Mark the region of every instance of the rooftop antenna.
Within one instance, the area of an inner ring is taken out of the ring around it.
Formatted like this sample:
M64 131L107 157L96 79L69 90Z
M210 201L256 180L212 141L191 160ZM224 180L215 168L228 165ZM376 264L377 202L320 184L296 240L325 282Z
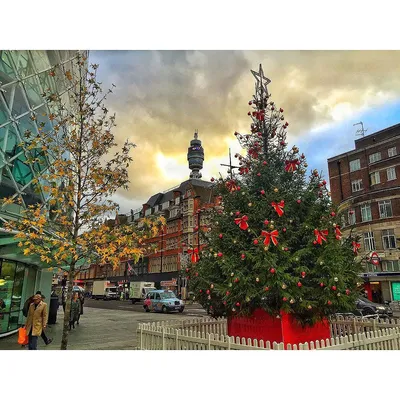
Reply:
M361 125L361 129L358 129L356 132L356 136L359 136L364 137L364 136L367 131L367 129L364 129L363 122L360 121L359 123L353 124L353 126L360 125Z

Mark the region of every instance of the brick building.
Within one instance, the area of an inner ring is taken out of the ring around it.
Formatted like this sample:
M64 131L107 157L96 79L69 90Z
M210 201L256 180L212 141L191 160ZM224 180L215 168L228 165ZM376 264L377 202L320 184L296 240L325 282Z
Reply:
M342 222L342 232L349 232L350 228L361 236L361 246L359 254L365 267L364 278L366 291L370 300L379 302L386 301L400 300L400 254L397 243L400 236L400 123L393 126L361 138L355 141L355 149L328 159L328 164L331 194L334 203L338 204Z
M191 169L190 178L175 187L153 195L138 210L131 210L130 215L118 215L115 220L108 221L107 223L118 223L139 224L142 218L151 215L163 215L166 219L166 225L156 238L148 239L148 243L155 245L156 249L146 254L141 261L136 264L127 260L121 261L120 268L114 271L108 265L92 265L88 271L81 272L77 278L77 283L85 286L86 290L90 290L94 279L106 279L127 288L132 281L144 281L155 282L156 287L169 288L182 293L182 298L186 298L188 293L188 286L186 280L181 272L190 260L188 252L194 249L200 252L202 245L200 232L208 229L208 210L214 206L216 200L213 191L213 184L202 180L200 171L203 165L204 151L196 132L188 150L189 169Z

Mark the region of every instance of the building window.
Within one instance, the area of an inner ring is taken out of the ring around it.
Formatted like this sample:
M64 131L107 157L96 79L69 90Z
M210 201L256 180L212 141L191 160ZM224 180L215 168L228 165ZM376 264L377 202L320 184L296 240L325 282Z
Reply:
M387 169L387 179L388 181L395 180L396 178L396 172L395 167L391 167Z
M362 179L358 179L360 180L356 180L351 182L352 188L352 192L354 192L358 191L363 190L363 186Z
M382 231L382 237L383 245L384 249L395 249L396 247L396 239L394 233L394 229L388 229Z
M388 157L392 157L397 155L397 152L396 147L391 147L393 148L389 148L388 151Z
M369 162L372 163L376 162L381 160L381 153L379 152L375 153L374 153L370 155L369 156Z
M378 203L379 206L379 210L380 218L388 218L393 216L391 201L382 201Z
M371 185L379 184L380 182L380 175L379 171L377 171L370 174L370 179Z
M372 219L371 209L370 204L365 204L361 206L361 216L362 222L371 221Z
M360 164L360 159L358 159L350 161L349 166L350 164L350 172L353 172L361 169Z
M374 251L376 247L375 246L375 241L373 232L365 232L364 235L364 245L365 251Z
M398 260L384 260L386 261L382 261L382 271L389 272L396 272L400 271L400 267L399 262Z
M353 225L357 222L356 221L355 211L352 209L348 211L348 219L349 225Z

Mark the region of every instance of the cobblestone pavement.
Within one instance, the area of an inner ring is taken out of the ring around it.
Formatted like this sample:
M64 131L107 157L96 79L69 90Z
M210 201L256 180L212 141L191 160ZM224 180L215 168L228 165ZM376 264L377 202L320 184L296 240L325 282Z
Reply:
M166 320L171 320L194 319L193 315L175 314L148 313L84 307L84 313L81 317L80 324L70 331L69 338L68 349L73 350L132 350L137 346L136 335L136 330L139 322L154 322ZM41 338L38 339L38 349L43 350L59 350L61 341L63 317L64 315L61 307L59 308L56 325L49 325L45 332L47 336L53 338L53 342L50 345L46 346ZM17 333L4 338L0 339L0 350L26 350L17 343Z

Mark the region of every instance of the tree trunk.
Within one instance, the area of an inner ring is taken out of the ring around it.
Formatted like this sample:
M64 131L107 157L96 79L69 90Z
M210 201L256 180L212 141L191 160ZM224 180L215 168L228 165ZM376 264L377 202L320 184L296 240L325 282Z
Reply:
M68 276L68 280L67 293L66 304L64 314L63 327L63 331L60 350L67 350L69 331L70 311L72 295L73 287L73 282L75 275L75 265L71 265L70 268Z

